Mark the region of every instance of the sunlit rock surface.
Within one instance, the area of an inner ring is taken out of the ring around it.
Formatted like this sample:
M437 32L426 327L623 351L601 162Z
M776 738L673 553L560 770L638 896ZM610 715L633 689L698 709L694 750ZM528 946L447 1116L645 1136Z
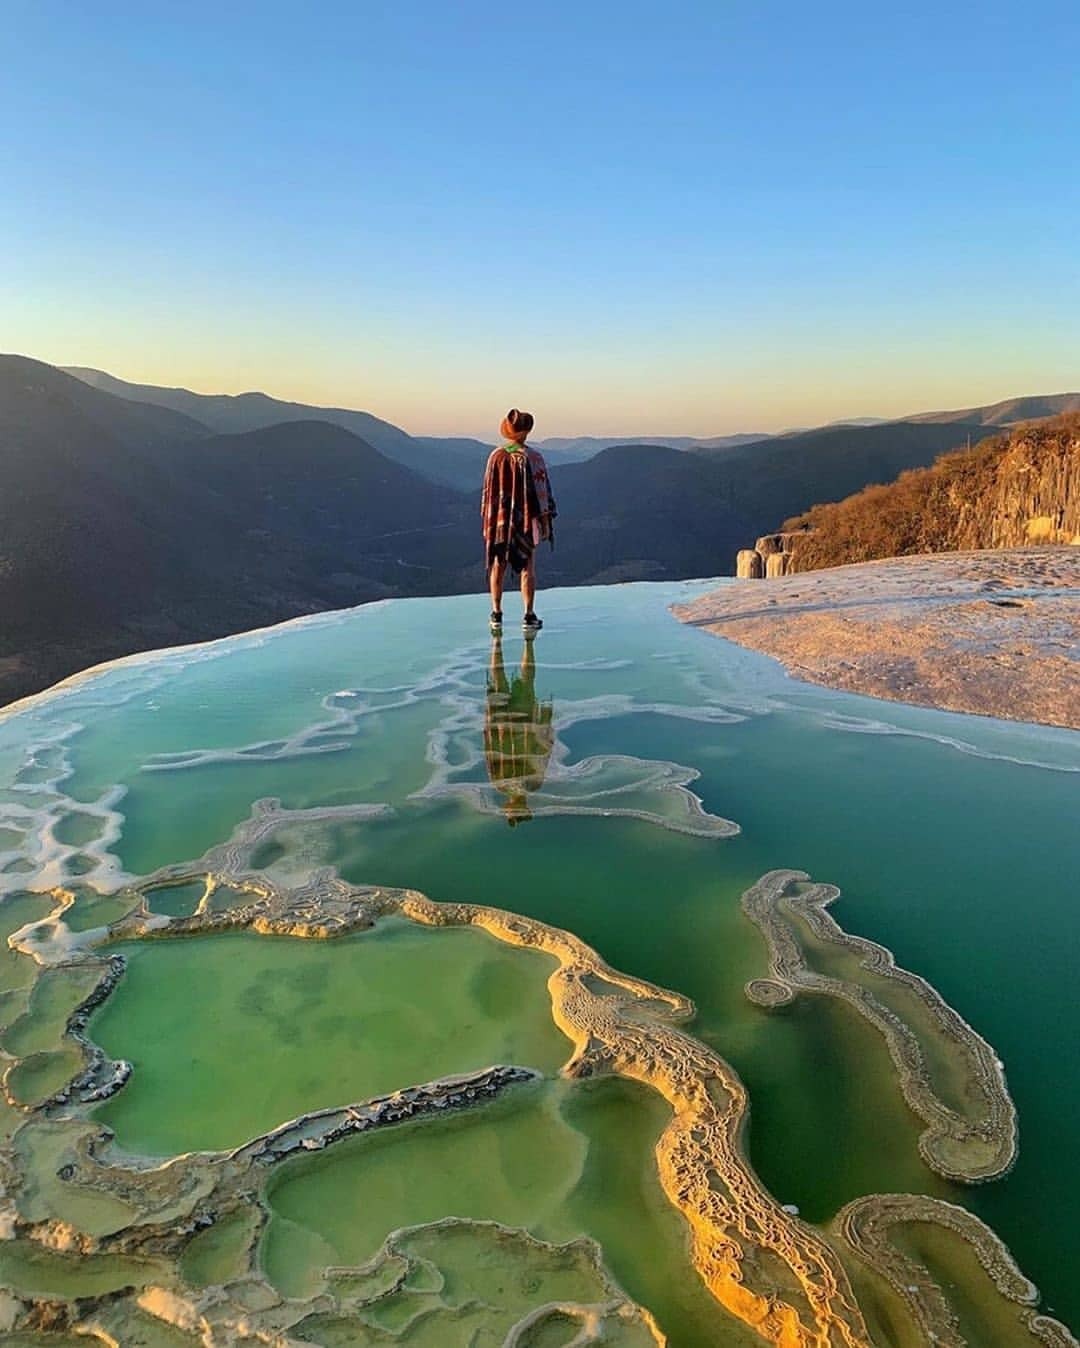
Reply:
M792 674L831 687L951 710L1080 729L1080 548L1060 546L926 554L850 564L792 575L781 565L789 553L769 555L767 575L777 581L768 587L726 586L677 609L682 620L779 659Z
M450 1344L1068 1344L1078 1244L1069 1122L1080 1102L1067 952L1076 921L1056 877L1076 871L1077 736L881 704L788 682L771 663L674 623L665 610L704 586L633 586L546 596L547 627L535 646L488 643L478 599L387 604L111 667L25 704L0 720L0 1067L1 1071L0 1326L10 1342L172 1344L267 1342Z

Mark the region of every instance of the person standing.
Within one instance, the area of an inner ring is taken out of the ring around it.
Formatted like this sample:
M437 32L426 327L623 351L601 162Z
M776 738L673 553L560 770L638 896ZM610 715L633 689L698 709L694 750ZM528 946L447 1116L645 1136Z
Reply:
M519 575L524 610L523 630L527 638L535 635L543 625L535 612L535 547L546 538L554 547L554 521L557 511L543 454L526 443L534 424L533 414L512 407L499 427L505 443L490 454L485 471L481 504L481 516L492 610L489 624L494 635L502 633L502 599L507 566Z

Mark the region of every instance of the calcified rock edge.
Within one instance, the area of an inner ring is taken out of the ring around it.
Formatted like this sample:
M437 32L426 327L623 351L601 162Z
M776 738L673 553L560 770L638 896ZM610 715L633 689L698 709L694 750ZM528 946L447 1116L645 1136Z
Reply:
M869 1342L840 1261L825 1239L778 1207L743 1160L739 1143L747 1102L743 1086L725 1062L675 1026L694 1014L688 999L610 969L595 952L571 934L533 920L481 905L438 904L413 891L351 887L326 870L290 889L244 867L253 843L267 835L265 814L242 836L206 857L206 866L167 868L141 888L207 878L209 892L222 883L247 893L251 900L215 913L204 902L191 917L164 920L150 915L144 902L113 930L123 938L244 928L266 933L322 938L370 927L377 919L394 914L428 926L478 926L504 942L545 952L559 962L548 983L554 1019L576 1048L564 1071L571 1077L613 1071L657 1089L672 1106L673 1117L658 1142L657 1155L664 1191L690 1222L693 1262L712 1291L727 1308L776 1344L859 1344ZM164 1180L162 1200L173 1206L176 1191L206 1190L178 1233L173 1226L131 1227L113 1238L111 1248L177 1256L194 1228L232 1208L253 1185L252 1169L276 1162L299 1149L316 1150L368 1122L373 1110L387 1121L410 1116L416 1106L435 1109L436 1082L404 1105L382 1102L306 1117L223 1157L181 1156L156 1172ZM118 1191L111 1166L97 1161L90 1140L72 1178ZM463 1088L488 1092L531 1074L506 1067L492 1070L498 1076ZM140 1171L123 1193L130 1200L150 1176ZM772 1256L767 1274L756 1265L763 1253ZM40 954L44 942L28 946ZM48 1232L27 1232L41 1240Z
M320 1150L344 1137L442 1110L471 1107L537 1075L513 1064L409 1087L384 1097L304 1115L228 1153L192 1153L158 1165L112 1153L109 1131L86 1118L91 1102L123 1087L129 1068L109 1061L83 1034L90 1009L106 996L122 974L121 961L92 954L103 941L236 930L324 938L362 930L392 914L426 926L477 926L503 942L545 952L559 962L548 983L554 1020L575 1046L563 1073L573 1078L611 1071L659 1091L673 1112L655 1148L663 1191L689 1223L691 1261L714 1296L730 1313L780 1348L828 1348L875 1343L847 1275L891 1285L919 1327L953 1324L945 1295L926 1267L914 1277L881 1232L900 1221L939 1222L971 1242L996 1290L980 1292L1032 1305L1037 1293L1019 1274L994 1234L971 1214L915 1196L871 1196L848 1206L828 1235L811 1227L773 1200L749 1165L740 1146L748 1108L746 1089L725 1060L679 1028L695 1011L687 998L614 970L576 936L533 919L481 905L436 903L414 891L348 885L327 868L294 882L249 867L256 848L293 814L265 801L231 839L194 864L166 867L127 891L132 907L114 924L75 936L62 921L73 896L59 889L53 914L14 933L9 944L44 965L97 964L102 978L68 1020L67 1034L81 1045L85 1066L63 1090L26 1114L39 1127L65 1130L66 1161L56 1178L84 1192L105 1194L130 1206L131 1220L110 1234L92 1238L53 1216L26 1217L18 1204L21 1177L11 1147L1 1154L5 1187L17 1200L0 1216L6 1232L47 1250L120 1255L145 1261L147 1285L136 1295L65 1302L0 1294L0 1327L32 1331L75 1325L107 1342L124 1341L112 1328L127 1315L154 1317L208 1345L251 1340L284 1344L313 1316L346 1322L372 1301L346 1295L328 1273L327 1289L308 1301L282 1299L256 1264L255 1242L269 1215L263 1194L267 1175L288 1156ZM582 1345L634 1328L660 1344L664 1339L646 1312L631 1303L604 1270L597 1247L582 1241L604 1295L595 1305L533 1307L503 1342L522 1345L548 1313L574 1321ZM185 1248L203 1230L253 1210L242 1275L199 1292L185 1286L174 1273ZM780 931L779 905L801 872L774 872L747 893L748 909L766 930ZM755 986L763 1004L783 999L764 989L807 987L805 965L782 936L774 941L771 977ZM205 889L192 916L169 918L152 912L147 899L157 888L196 881ZM821 910L836 893L825 885L799 897L846 945L878 952L891 969L888 952L848 937ZM1030 1312L1022 1341L1059 1345L1075 1342L1059 1322ZM1008 1149L1015 1148L1015 1124L999 1067L981 1084L998 1099L992 1117L1007 1122ZM926 1003L965 1041L986 1045L923 983ZM898 1065L918 1076L903 1025L890 1031L907 1048ZM224 885L236 893L235 906L213 911L211 897ZM934 1128L952 1139L946 1110L928 1108ZM403 1233L394 1233L372 1264L393 1256ZM869 1014L857 993L829 988Z
M913 556L853 564L788 576L762 584L742 580L673 610L679 619L778 659L793 676L834 688L943 709L1080 729L1076 652L1080 642L1080 547L1061 546Z
M1075 1346L1076 1338L1058 1321L1037 1312L1038 1290L1020 1271L1005 1245L983 1222L963 1208L929 1196L894 1194L870 1196L852 1201L838 1212L833 1228L863 1260L885 1278L910 1311L925 1341L944 1348L963 1348L967 1343L951 1305L924 1265L891 1241L894 1228L921 1225L945 1229L967 1243L1004 1302L1016 1307L1016 1322L1036 1340L1055 1348Z
M972 1183L998 1178L1012 1168L1018 1147L1016 1111L1006 1085L1003 1067L990 1045L952 1009L925 979L896 966L891 952L874 942L845 933L826 910L841 892L833 885L809 883L809 876L798 870L771 871L742 896L743 909L765 937L769 958L769 976L748 982L746 992L751 1001L768 1008L781 1007L802 991L844 1000L884 1036L907 1104L928 1126L919 1139L920 1152L928 1167L949 1180ZM810 937L854 956L858 967L909 995L917 1010L925 1013L930 1031L942 1042L962 1084L965 1111L950 1108L936 1092L919 1039L909 1023L855 978L831 977L814 968L800 941L801 923Z

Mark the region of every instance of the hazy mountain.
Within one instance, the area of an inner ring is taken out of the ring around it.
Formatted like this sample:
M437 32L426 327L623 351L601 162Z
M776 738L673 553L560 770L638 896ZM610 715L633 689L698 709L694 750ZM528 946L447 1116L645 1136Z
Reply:
M388 594L424 592L425 584L418 572L438 566L440 588L453 588L446 575L474 559L475 550L462 545L463 497L458 497L390 459L345 429L323 421L288 422L243 434L208 438L187 446L181 462L174 456L170 471L183 476L194 475L215 506L233 514L235 535L266 565L274 561L273 575L286 562L290 579L305 598L349 603L357 589Z
M666 446L630 445L607 448L586 462L565 467L552 477L560 512L556 550L541 555L543 573L553 584L600 583L620 580L661 579L723 573L751 524L736 500L737 485L710 457L691 454Z
M732 447L768 438L765 432L726 435L704 440L683 436L616 436L550 437L538 442L539 448L555 462L582 462L609 448L631 445L649 445L685 450Z
M151 608L156 588L172 575L189 586L198 561L163 528L170 510L182 519L194 505L182 480L168 494L153 463L177 428L178 414L121 400L89 388L49 366L19 357L0 356L0 649L0 657L8 657L26 641L101 632L133 606ZM206 429L187 422L188 429L203 437Z
M1023 396L983 406L953 411L923 413L904 419L916 422L932 422L961 421L990 426L1007 427L1023 421L1041 419L1080 410L1080 392L1046 395L1033 395Z
M663 446L626 445L609 448L584 463L564 467L552 475L563 520L555 555L544 559L545 573L558 583L596 583L618 579L654 579L732 573L736 551L775 526L778 520L871 483L892 480L902 469L929 464L944 450L994 434L994 429L965 423L936 424L891 423L866 427L838 426L721 449L703 449L688 453Z
M198 421L212 432L228 434L254 430L285 422L318 420L335 424L366 441L382 453L433 480L454 484L470 484L482 470L491 446L466 438L412 437L403 430L366 412L334 407L318 407L274 398L259 391L233 395L202 394L183 389L129 383L102 371L86 367L69 366L64 371L96 389L130 400L174 410Z
M551 462L582 462L611 447L635 444L657 445L684 450L689 448L695 443L692 437L668 436L640 436L628 435L605 437L588 436L572 437L549 437L537 442L538 446Z
M312 611L389 595L442 592L481 584L474 501L425 480L336 425L298 422L217 438L168 410L128 403L36 361L0 356L0 702L103 659L152 646L202 639ZM180 425L198 436L179 444L172 435Z
M694 451L705 450L720 450L736 448L746 444L754 443L759 444L773 437L769 433L757 432L755 433L739 433L691 441L689 448Z
M14 354L0 354L3 381L0 385L0 424L6 422L13 425L20 394L33 394L39 398L43 416L53 397L82 414L88 421L96 423L123 444L139 447L148 447L187 440L210 433L206 424L175 409L150 405L145 400L130 398L123 394L106 398L93 388L75 380L57 380L57 367Z
M944 451L963 445L968 434L974 443L995 432L993 427L961 422L939 423L892 422L865 426L834 426L770 439L722 451L705 451L693 457L711 458L720 472L727 475L742 513L754 522L754 537L776 527L776 521L805 510L820 501L838 499L870 483L890 481L907 468L926 466ZM752 546L753 538L746 534L740 546ZM733 559L724 557L725 570Z
M71 366L61 369L93 387L117 396L179 411L200 421L213 432L230 433L259 429L267 425L293 420L311 420L316 409L297 403L275 399L261 392L249 392L237 395L201 394L186 389L131 383L94 368ZM410 439L404 431L365 412L325 408L321 420L344 424L340 418L348 418L351 424L344 427L374 443L376 437L387 443L406 442Z

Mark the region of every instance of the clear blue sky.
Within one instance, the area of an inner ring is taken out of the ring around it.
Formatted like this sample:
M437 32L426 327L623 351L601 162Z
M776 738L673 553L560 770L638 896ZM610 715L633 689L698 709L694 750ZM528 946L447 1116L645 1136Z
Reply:
M539 433L719 433L952 406L1080 386L1080 8L1074 0L885 5L784 0L534 3L271 4L5 0L0 38L0 346L60 363L96 364L126 378L232 392L255 387L286 397L364 407L419 432L487 433L509 403L534 409Z

